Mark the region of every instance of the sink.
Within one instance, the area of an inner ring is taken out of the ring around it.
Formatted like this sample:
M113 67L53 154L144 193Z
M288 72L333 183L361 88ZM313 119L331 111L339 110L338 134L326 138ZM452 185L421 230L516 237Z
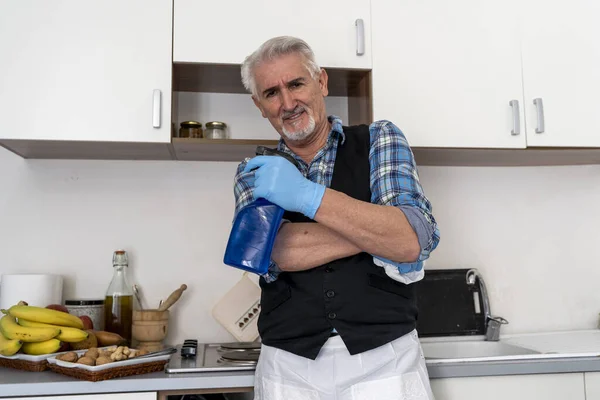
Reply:
M533 350L497 341L444 341L440 342L420 342L426 359L452 359L475 358L497 357L516 356L523 355L540 354L540 352Z

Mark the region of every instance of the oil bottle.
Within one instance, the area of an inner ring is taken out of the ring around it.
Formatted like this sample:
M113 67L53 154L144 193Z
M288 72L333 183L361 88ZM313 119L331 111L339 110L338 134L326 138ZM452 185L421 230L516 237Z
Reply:
M117 333L127 340L129 346L131 345L132 333L133 295L133 290L127 279L128 257L124 250L116 250L113 254L113 276L106 293L105 302L105 330L109 332Z

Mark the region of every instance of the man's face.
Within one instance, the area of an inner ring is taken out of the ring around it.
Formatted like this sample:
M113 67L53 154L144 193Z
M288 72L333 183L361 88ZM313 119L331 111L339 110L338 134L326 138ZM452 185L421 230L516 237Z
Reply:
M267 118L278 133L291 141L302 141L310 137L315 132L315 126L320 126L326 118L324 98L328 94L326 73L323 69L317 80L313 79L304 63L304 57L300 54L289 54L259 64L254 70L257 93L253 98L255 104L261 111L263 117Z

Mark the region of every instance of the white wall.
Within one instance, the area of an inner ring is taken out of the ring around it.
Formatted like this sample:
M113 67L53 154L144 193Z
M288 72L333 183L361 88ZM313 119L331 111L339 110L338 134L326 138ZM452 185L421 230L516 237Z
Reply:
M440 226L442 240L428 263L428 268L478 268L484 275L490 293L492 312L509 320L510 324L503 328L508 332L519 332L572 329L591 329L596 327L600 310L600 233L597 228L600 223L600 165L588 166L511 168L435 167L420 168L420 175L427 194L434 206L434 214Z
M236 163L73 161L24 160L0 148L0 273L52 271L66 276L65 297L103 297L112 275L111 259L113 249L124 248L129 251L131 260L131 281L139 284L149 300L155 305L183 282L190 287L174 307L170 339L174 341L196 336L200 341L221 341L233 339L210 315L211 306L241 277L241 272L223 265L221 260L229 231L233 206L232 179ZM600 263L598 226L600 222L600 166L520 168L420 168L421 178L441 228L442 239L427 268L479 268L487 280L493 312L510 320L506 332L594 328L600 308Z

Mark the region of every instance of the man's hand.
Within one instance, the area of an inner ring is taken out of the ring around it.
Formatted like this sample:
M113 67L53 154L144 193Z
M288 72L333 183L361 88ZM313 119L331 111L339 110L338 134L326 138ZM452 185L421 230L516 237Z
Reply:
M255 198L263 198L289 211L299 212L313 219L320 205L326 189L324 185L317 184L305 178L295 166L283 157L275 156L257 156L250 160L245 167L244 172L248 172L256 168L253 194Z

